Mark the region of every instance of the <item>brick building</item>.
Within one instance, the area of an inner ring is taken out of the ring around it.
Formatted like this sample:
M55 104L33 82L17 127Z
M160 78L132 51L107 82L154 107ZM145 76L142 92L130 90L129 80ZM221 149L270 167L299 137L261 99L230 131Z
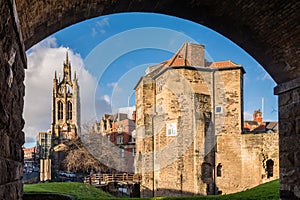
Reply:
M253 120L245 120L244 123L244 132L246 133L250 132L253 133L257 133L274 132L278 132L278 122L263 121L263 116L261 111L259 110L255 110L253 114Z
M119 155L114 155L118 157L121 163L122 163L117 171L122 172L134 173L134 168L135 146L135 112L134 112L131 119L128 118L127 114L122 113L118 113L114 115L105 114L100 121L94 124L94 130L98 133L102 134L107 140L118 147L119 151Z
M50 130L46 131L48 132L39 132L37 138L37 148L39 155L40 176L40 181L46 181L51 180L51 159L50 159L52 143L52 134Z
M24 154L24 170L22 170L26 173L30 173L38 169L38 152L36 147L31 147L33 148L23 148Z
M137 155L135 159L136 173L142 175L141 192L141 197L160 196L200 195L232 193L252 187L264 182L278 178L278 133L258 134L242 134L243 128L243 76L245 72L242 66L231 61L207 62L204 56L204 45L185 43L170 60L148 67L144 76L139 81L136 86L136 149Z

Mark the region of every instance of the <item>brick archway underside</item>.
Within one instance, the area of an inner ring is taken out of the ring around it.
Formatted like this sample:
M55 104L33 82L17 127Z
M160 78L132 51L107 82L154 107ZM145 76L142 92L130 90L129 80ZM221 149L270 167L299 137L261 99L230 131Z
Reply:
M300 17L300 1L291 1L277 0L266 3L263 1L251 1L251 2L239 0L235 1L211 0L200 1L196 0L125 0L74 0L70 1L66 0L59 1L21 0L15 0L26 50L30 47L51 34L68 26L84 20L98 16L122 12L152 12L165 14L175 16L193 21L211 28L227 37L244 49L251 55L267 70L277 83L285 82L299 77L300 73L299 63L300 55L300 29L299 25Z

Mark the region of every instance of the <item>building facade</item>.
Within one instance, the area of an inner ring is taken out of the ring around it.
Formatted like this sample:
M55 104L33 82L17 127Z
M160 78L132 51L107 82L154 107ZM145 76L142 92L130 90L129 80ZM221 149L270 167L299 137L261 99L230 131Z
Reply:
M268 121L263 121L263 113L259 110L255 110L253 114L253 120L245 120L244 123L244 132L247 133L257 133L274 132L274 133L278 132L278 122Z
M236 64L231 61L207 62L204 56L204 45L185 43L171 59L156 65L148 67L145 75L141 78L136 87L136 149L137 155L135 159L136 173L142 175L141 192L141 197L222 194L236 192L278 177L278 145L267 146L278 140L278 134L253 136L242 134L243 130L243 79L244 71L241 65ZM271 157L273 162L272 175L264 177L266 167ZM249 177L249 170L253 171L255 178ZM253 140L260 141L252 146ZM251 153L251 158L247 157Z
M117 160L121 163L117 165L117 169L111 169L111 170L119 172L133 173L134 171L135 144L135 112L133 112L131 120L126 114L122 113L118 113L114 115L105 114L100 121L94 124L94 129L98 134L102 134L103 138L109 142L109 144L114 145L118 151L118 155L112 155L111 159Z
M40 181L42 182L46 181L51 180L51 159L50 159L52 144L52 134L50 130L46 132L39 132L37 138L37 148L39 155L39 159L40 177Z
M34 171L38 170L38 152L36 147L31 147L33 148L23 148L24 154L24 167L23 172L26 173L30 173Z

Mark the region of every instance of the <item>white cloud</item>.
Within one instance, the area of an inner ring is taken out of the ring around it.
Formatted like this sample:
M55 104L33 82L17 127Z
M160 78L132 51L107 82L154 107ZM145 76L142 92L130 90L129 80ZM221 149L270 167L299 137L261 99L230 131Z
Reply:
M58 75L62 74L62 68L66 53L66 48L61 46L59 47L54 37L49 37L33 47L27 52L28 68L26 71L25 82L26 87L25 94L24 117L26 122L24 129L27 138L36 137L37 133L41 131L46 131L51 128L51 119L52 91L54 72L56 70ZM95 114L94 106L95 104L95 90L97 83L96 79L86 70L85 71L83 60L80 55L75 53L70 49L68 53L72 68L72 76L74 75L74 71L76 71L79 81L81 102L81 122L83 123Z
M103 99L107 104L110 104L111 101L109 95L105 95L104 94Z
M110 87L115 87L117 84L117 82L110 82L112 83L107 83L107 86Z
M109 18L108 17L104 17L106 18L102 18L101 20L96 21L95 25L96 26L92 28L92 37L96 36L98 33L105 34L106 32L105 28L110 26Z
M101 29L100 32L101 34L105 34L106 32L106 30L105 29Z
M267 80L265 79L272 80L272 78L271 77L266 71L264 75L261 79L262 80Z
M104 17L106 18L102 18L102 19L97 21L96 24L97 27L102 28L110 26L109 19L108 17Z
M130 106L132 107L124 107L116 109L117 110L113 113L123 113L127 114L128 118L130 118L131 120L133 111L137 110L136 109L135 106Z
M252 120L253 118L253 116L250 112L244 111L244 120Z
M92 31L91 29L92 32L91 34L93 38L94 37L97 35L97 31L96 28L92 28Z

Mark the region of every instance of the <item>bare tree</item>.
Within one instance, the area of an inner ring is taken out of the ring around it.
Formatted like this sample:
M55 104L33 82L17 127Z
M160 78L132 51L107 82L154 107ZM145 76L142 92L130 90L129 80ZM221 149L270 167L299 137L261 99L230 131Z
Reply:
M120 171L124 171L126 165L126 161L122 155L122 154L132 154L123 150L118 146L109 141L107 137L101 133L97 133L94 129L92 123L87 123L83 125L81 132L82 131L78 138L70 141L66 145L70 148L65 159L64 164L67 169L74 172L82 170L82 171L89 172L92 170L95 171L109 171L113 172Z
M80 139L78 138L76 139L70 140L68 143L69 151L68 149L67 155L64 161L63 160L64 164L68 171L78 172L79 171L89 172L93 170L94 171L106 171L108 168L104 165L92 155L89 152L84 146Z

